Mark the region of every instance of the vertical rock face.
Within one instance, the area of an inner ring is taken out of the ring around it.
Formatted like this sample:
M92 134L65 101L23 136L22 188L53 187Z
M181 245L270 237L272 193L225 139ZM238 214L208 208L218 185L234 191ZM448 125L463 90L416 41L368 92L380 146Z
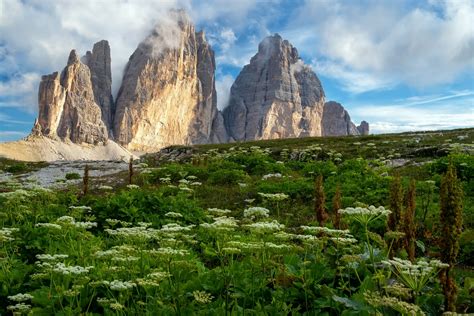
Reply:
M95 102L100 106L103 120L110 134L113 128L113 115L115 111L111 87L112 82L111 67L111 62L110 47L108 41L103 40L94 44L92 52L88 51L83 58L84 62L90 69L91 79Z
M66 98L66 91L61 84L59 72L55 72L52 74L43 76L39 86L38 101L39 108L38 123L42 134L46 136L53 137L57 137L57 131L63 111Z
M125 70L122 84L117 97L114 131L115 140L133 150L147 151L174 144L192 144L207 143L211 139L226 139L226 135L222 135L221 121L218 116L214 74L215 70L214 53L206 41L203 32L197 33L184 11L171 11L170 16L171 22L155 29L138 47L130 58Z
M360 135L368 135L369 133L369 123L365 121L362 121L360 125L356 127Z
M95 102L93 87L89 67L81 62L75 50L71 50L67 65L60 76L57 72L50 75L43 76L40 84L38 97L39 101L39 110L38 121L34 128L34 133L38 135L40 130L42 135L54 138L58 137L62 139L67 139L75 143L86 143L95 144L107 141L108 137L106 126L102 120L101 109Z
M245 66L232 86L229 104L223 112L227 132L233 140L248 140L311 136L321 136L321 122L325 96L320 82L315 73L299 58L297 50L287 41L276 35L265 38L259 45L258 53L251 59L250 64Z
M348 113L341 104L333 101L325 102L322 120L322 136L337 136L356 135L360 134L356 126L352 122L350 117Z

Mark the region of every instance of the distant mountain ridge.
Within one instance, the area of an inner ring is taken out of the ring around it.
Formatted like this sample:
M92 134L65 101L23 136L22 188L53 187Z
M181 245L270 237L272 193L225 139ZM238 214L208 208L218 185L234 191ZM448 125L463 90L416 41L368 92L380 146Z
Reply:
M127 63L116 101L112 97L111 52L109 44L105 39L97 43L82 58L72 49L66 66L62 72L43 76L39 88L38 98L39 114L32 131L32 137L47 137L55 140L81 144L104 145L112 140L130 151L151 152L170 145L185 145L294 137L317 136L364 135L369 133L368 123L364 122L358 128L351 122L349 114L338 102L326 102L322 85L314 71L301 60L296 49L278 34L265 38L259 45L257 53L242 70L232 85L229 104L222 112L217 109L217 95L215 87L215 72L216 66L214 52L206 39L204 32L196 32L193 24L183 10L172 10L170 14L170 25L155 28L147 38L140 43Z

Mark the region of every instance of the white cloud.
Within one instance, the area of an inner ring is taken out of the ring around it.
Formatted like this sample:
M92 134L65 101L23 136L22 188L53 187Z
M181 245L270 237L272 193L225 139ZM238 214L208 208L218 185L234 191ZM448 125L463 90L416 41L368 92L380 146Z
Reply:
M21 108L31 113L35 111L37 107L37 94L33 94L32 91L37 91L41 76L37 73L30 72L26 73L14 75L9 81L0 81L0 107L12 107Z
M352 107L351 112L352 117L362 118L370 123L370 127L371 133L384 133L423 130L428 130L469 127L474 127L474 91L463 91L441 96L421 96L408 98L403 101L396 104L375 104L359 105Z
M437 1L417 7L413 7L413 3L408 1L377 1L373 0L351 1L308 1L296 13L287 27L287 33L295 37L294 42L308 54L326 59L328 65L320 71L340 81L347 91L360 92L386 88L388 84L404 83L419 88L450 82L462 73L474 69L474 2L467 0L455 0ZM362 82L355 81L363 74Z
M228 104L230 95L230 89L235 79L233 76L229 75L224 75L217 79L216 82L217 102L217 106L219 110L223 110Z

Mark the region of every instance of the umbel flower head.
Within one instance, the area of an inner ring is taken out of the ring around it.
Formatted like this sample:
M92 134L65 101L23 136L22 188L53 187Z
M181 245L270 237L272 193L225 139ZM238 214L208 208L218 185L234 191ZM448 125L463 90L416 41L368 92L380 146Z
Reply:
M386 209L382 206L377 208L372 205L366 208L364 207L349 207L344 209L340 209L338 212L343 215L348 217L364 225L365 225L380 218L388 216L392 212Z

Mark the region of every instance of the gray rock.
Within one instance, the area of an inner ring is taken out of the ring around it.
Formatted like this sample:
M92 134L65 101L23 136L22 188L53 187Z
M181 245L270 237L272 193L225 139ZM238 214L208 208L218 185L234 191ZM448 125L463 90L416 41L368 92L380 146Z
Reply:
M323 136L338 136L355 135L359 135L359 132L357 128L352 122L350 116L341 104L334 101L329 101L325 103L324 108L322 120L322 132Z
M212 133L215 139L226 139L226 135L222 135L216 103L215 81L214 77L215 69L214 53L206 40L203 32L197 32L184 11L171 11L168 24L158 26L137 48L130 58L124 73L122 85L118 93L114 126L114 134L117 141L132 150L151 151L174 144L195 144L208 143Z
M56 72L50 75L43 76L40 84L38 97L39 111L38 120L32 132L37 136L42 135L55 139L69 140L75 143L87 143L92 144L105 143L108 138L106 127L102 120L100 107L95 103L89 68L81 62L75 50L72 50L69 56L67 66L60 75Z
M315 73L299 58L297 50L287 41L277 34L266 38L261 42L257 53L243 69L232 86L229 104L225 109L223 113L226 129L230 137L236 141L245 140L266 139L311 136L321 136L321 121L325 96L320 82Z
M359 126L357 126L357 130L358 130L360 135L368 135L369 133L369 123L363 120Z
M84 63L90 68L91 79L95 102L101 107L102 119L109 132L109 137L112 137L113 123L113 115L115 111L111 86L112 82L111 67L111 62L110 47L108 41L103 40L94 44L92 52L88 51L83 58Z

